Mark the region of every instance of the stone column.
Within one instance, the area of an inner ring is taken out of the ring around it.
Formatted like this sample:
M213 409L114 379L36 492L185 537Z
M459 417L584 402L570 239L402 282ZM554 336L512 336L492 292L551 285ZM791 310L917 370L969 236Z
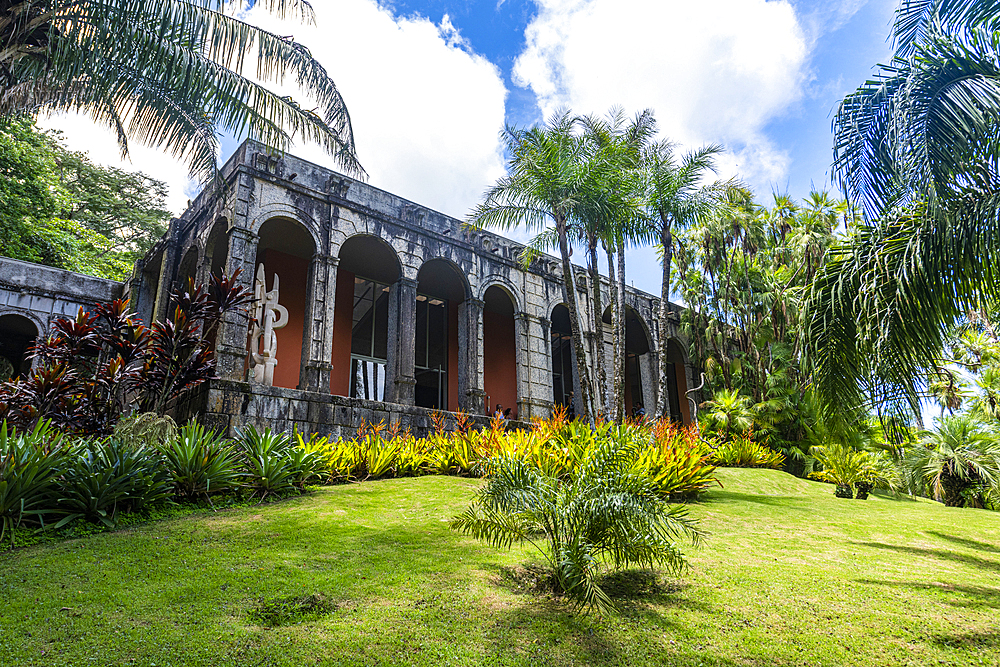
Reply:
M248 353L249 320L252 303L241 309L229 312L225 315L220 325L216 343L217 375L221 378L238 381L246 381L246 361ZM242 227L235 227L229 230L230 243L226 270L228 275L239 269L238 283L252 294L255 275L258 235Z
M460 312L460 317L464 315L466 330L466 336L465 357L460 359L464 367L462 371L465 377L465 393L460 398L463 402L460 408L471 414L486 414L485 402L486 394L484 390L484 361L481 353L482 347L482 328L484 301L476 298L466 299Z
M528 387L525 402L528 406L528 412L521 418L525 419L537 417L545 418L550 415L553 404L550 323L548 319L543 317L525 316L526 335L525 384Z
M517 388L518 415L519 419L529 419L531 415L531 402L532 394L530 384L530 367L529 334L528 330L529 324L529 315L521 310L514 314L515 351Z
M300 388L309 391L329 393L332 368L331 356L332 352L336 281L339 258L316 254L310 265L307 291L300 373Z
M395 361L393 377L393 402L405 405L413 405L416 381L414 369L415 363L415 336L417 280L403 277L395 285L396 298L395 303L396 307L390 311L390 336L395 330L395 337L389 340L396 343L390 346L395 349Z
M160 262L157 284L153 290L154 298L150 324L165 318L170 301L170 297L175 276L174 276L177 259L177 252L178 244L172 238L164 247Z

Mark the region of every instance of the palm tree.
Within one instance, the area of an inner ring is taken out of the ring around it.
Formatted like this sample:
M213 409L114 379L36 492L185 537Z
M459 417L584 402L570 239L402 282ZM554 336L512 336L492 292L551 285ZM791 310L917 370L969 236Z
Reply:
M283 151L295 137L320 144L350 173L364 173L357 160L348 110L335 84L306 48L289 37L278 36L244 22L235 15L243 4L217 0L14 0L0 17L0 115L6 117L43 111L80 111L115 130L124 156L132 139L161 148L189 163L192 173L204 177L216 172L217 132L227 131L252 138ZM256 4L278 15L314 21L313 11L307 0L257 0ZM275 95L259 82L280 82L289 76L317 106L312 111L300 107L292 98ZM247 60L254 65L247 73Z
M911 477L911 484L918 489L925 483L935 498L948 506L960 507L969 502L981 506L981 497L984 491L1000 488L1000 448L995 435L986 431L983 424L968 414L960 414L938 420L938 430L925 433L920 444L911 449L904 464Z
M703 413L707 428L711 431L719 433L724 442L730 440L735 434L746 432L753 428L755 420L753 407L749 398L740 394L738 390L721 389L714 394L713 398L704 404L707 411Z
M919 413L920 379L935 369L951 326L970 310L1000 297L1000 138L1000 21L995 2L978 0L907 0L898 7L892 35L896 46L893 59L873 78L844 99L834 120L834 170L852 203L860 204L865 221L829 252L832 259L818 274L809 299L806 316L808 349L818 388L829 402L844 406L862 405L866 398L877 406Z
M659 319L660 347L658 351L659 379L656 415L665 415L668 410L668 364L664 339L669 326L671 284L670 280L674 241L673 232L677 227L685 227L715 209L720 201L720 197L732 184L701 185L707 172L714 171L716 156L723 151L719 145L711 145L686 154L678 160L672 144L665 140L646 147L643 157L646 205L649 214L644 236L662 249L662 275Z
M603 176L595 180L598 190L592 194L598 205L585 209L585 227L593 294L594 331L603 331L602 317L604 309L600 298L597 247L599 242L605 251L608 261L613 337L613 406L606 404L606 412L612 414L615 421L622 422L625 416L625 326L624 322L625 294L625 245L635 239L642 212L639 172L642 154L656 130L656 123L651 109L640 112L630 121L626 121L621 107L610 110L605 120L591 115L578 120L584 129L584 140L591 145L596 161L603 169ZM603 335L598 346L601 388L607 388L603 350Z
M646 444L606 438L599 441L572 472L559 476L545 471L532 459L527 460L511 454L502 454L485 463L487 480L468 509L451 521L451 526L499 548L509 548L514 542L529 543L536 547L549 562L558 588L577 603L604 611L614 608L611 599L598 583L601 561L610 562L614 567L666 565L677 572L687 563L676 541L683 535L697 542L702 535L682 504L668 504L647 475L639 474L639 455Z
M574 119L565 111L552 117L544 126L522 129L507 125L501 134L508 158L508 174L487 191L482 202L468 216L469 225L507 229L524 225L527 229L540 231L546 242L554 234L562 261L563 289L569 316L581 394L580 399L582 411L593 422L596 413L588 362L581 329L580 314L574 271L570 258L570 243L583 206L588 203L587 195L594 190L592 180L596 174L586 166L586 147L582 139L573 134Z

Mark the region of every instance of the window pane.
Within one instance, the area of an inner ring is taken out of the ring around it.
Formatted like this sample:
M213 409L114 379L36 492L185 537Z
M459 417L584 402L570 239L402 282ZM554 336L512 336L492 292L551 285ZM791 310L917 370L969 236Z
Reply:
M428 352L427 367L442 370L447 368L447 332L446 319L447 311L445 305L441 304L428 306Z
M352 336L352 354L372 357L373 297L374 283L361 278L355 278Z

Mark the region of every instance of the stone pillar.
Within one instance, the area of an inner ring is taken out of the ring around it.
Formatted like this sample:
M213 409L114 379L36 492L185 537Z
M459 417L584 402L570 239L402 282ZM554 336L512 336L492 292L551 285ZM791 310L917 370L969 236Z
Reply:
M403 277L395 285L395 308L390 311L390 347L395 348L395 361L393 377L393 402L405 405L413 405L416 381L414 369L415 363L415 335L417 280ZM391 337L395 330L395 338Z
M530 384L530 371L529 328L529 315L522 311L517 311L514 315L515 349L518 415L519 419L529 419L531 415L531 402L532 394Z
M543 317L525 316L526 335L525 384L527 388L524 401L528 406L528 412L523 415L521 419L536 418L546 418L550 415L554 402L553 398L552 375L550 321Z
M486 414L484 383L484 361L481 353L482 347L482 328L484 301L476 298L466 299L460 312L460 316L464 316L466 331L465 357L460 359L464 367L462 371L466 379L464 393L460 398L463 402L460 408L471 414Z
M248 353L249 319L250 304L242 309L230 312L225 315L220 325L216 343L217 375L221 378L238 381L246 381L246 361ZM239 226L229 230L230 243L226 271L230 275L239 268L238 283L252 294L255 275L258 235Z
M339 258L316 254L310 265L307 289L300 373L300 388L304 390L329 393L332 368L331 356L332 352L336 281Z
M153 290L154 298L150 324L165 318L170 301L170 296L175 277L174 270L176 266L178 245L175 240L171 240L165 244L160 261L157 284Z

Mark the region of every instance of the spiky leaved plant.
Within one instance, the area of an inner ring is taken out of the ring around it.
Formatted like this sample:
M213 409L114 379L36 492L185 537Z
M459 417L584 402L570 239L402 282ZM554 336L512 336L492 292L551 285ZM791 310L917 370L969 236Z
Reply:
M702 534L684 506L667 504L648 478L634 472L640 451L639 443L621 443L609 438L600 440L570 474L560 477L545 473L534 461L505 453L492 457L485 466L488 480L467 509L452 520L452 527L500 548L508 548L515 542L529 542L541 552L553 570L554 583L567 597L584 607L610 612L615 606L598 582L603 563L617 569L635 565L649 567L662 564L675 573L687 565L677 540L684 535L697 542Z

